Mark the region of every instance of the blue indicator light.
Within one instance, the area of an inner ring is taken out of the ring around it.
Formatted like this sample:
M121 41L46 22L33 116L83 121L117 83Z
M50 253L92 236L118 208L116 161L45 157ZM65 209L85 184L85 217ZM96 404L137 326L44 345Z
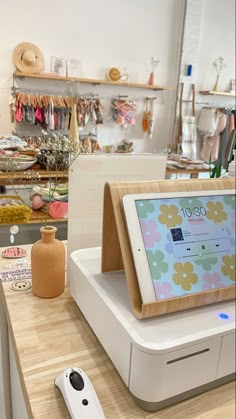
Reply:
M229 319L229 315L225 313L219 313L219 317L222 319L226 320Z

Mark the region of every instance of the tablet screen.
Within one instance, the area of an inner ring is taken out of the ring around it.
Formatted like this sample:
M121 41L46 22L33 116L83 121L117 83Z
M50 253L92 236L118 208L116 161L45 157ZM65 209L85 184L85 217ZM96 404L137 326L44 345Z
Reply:
M135 199L135 205L140 226L144 247L156 298L157 300L161 300L231 286L235 283L235 194L221 195L176 197L168 198L164 197L153 199Z

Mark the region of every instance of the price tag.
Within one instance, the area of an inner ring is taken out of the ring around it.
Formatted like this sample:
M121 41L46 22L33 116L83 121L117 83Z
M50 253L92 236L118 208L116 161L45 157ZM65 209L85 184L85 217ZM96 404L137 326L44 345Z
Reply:
M11 247L4 250L1 255L4 258L18 258L25 257L27 253L23 248L17 247Z
M26 280L31 279L31 269L18 269L14 271L8 271L0 272L0 281L4 281L4 282L8 281L19 280Z

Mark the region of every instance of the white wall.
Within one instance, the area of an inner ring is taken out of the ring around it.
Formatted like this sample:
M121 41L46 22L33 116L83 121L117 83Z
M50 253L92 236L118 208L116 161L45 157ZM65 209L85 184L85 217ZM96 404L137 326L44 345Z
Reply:
M235 0L202 0L203 5L202 10L202 15L200 36L199 49L199 57L197 82L200 90L209 90L213 88L216 78L216 73L211 63L220 56L224 57L227 68L222 73L219 80L219 90L224 91L228 89L230 79L235 79Z
M9 133L12 129L9 118L8 105L14 67L11 61L12 51L19 42L27 41L35 43L42 50L46 63L46 70L50 70L50 56L79 57L82 63L83 77L104 79L108 66L127 66L130 72L131 81L143 83L147 81L150 70L150 58L153 56L161 60L156 72L156 84L169 86L170 90L163 94L157 94L156 107L156 121L153 140L145 140L141 128L141 119L143 107L143 98L152 92L132 90L120 91L110 89L100 90L101 95L108 96L120 94L128 94L131 99L141 94L142 98L138 100L137 125L129 134L130 138L135 141L135 152L157 150L171 140L171 122L174 110L174 103L178 64L180 35L182 30L182 17L185 0L122 0L117 3L106 0L89 1L79 0L71 0L67 2L63 0L42 0L38 3L28 0L17 1L9 0L1 3L0 22L0 60L1 64L0 75L0 135ZM105 102L104 114L109 128L99 127L99 141L106 144L119 141L124 134L121 129L116 127L108 113L108 98ZM91 91L91 87L85 86L85 91Z
M99 141L101 145L116 143L125 138L126 133L112 121L110 110L110 96L121 94L128 94L130 99L137 98L137 126L128 130L128 138L135 142L135 152L161 150L172 138L172 123L175 111L176 86L178 75L182 25L185 0L120 0L117 5L107 0L100 0L89 2L82 0L71 0L67 3L62 0L42 0L38 5L29 0L9 0L1 4L0 21L0 135L9 133L13 128L10 123L8 105L14 67L11 61L12 51L17 44L23 41L32 42L39 46L45 56L46 70L50 70L50 56L78 56L82 64L82 77L104 79L108 66L127 66L130 72L131 82L146 82L150 71L150 56L161 59L156 72L156 84L169 86L170 90L164 93L158 93L129 89L93 87L93 91L98 92L103 98L105 124L99 127ZM212 89L215 79L215 73L211 63L222 54L228 66L220 78L219 87L223 90L227 89L229 80L235 77L235 0L186 0L189 12L185 26L185 42L180 77L186 84L196 82L196 91ZM152 140L145 138L141 126L143 99L147 94L157 96L155 109L156 121ZM188 79L185 75L186 65L193 63L193 76ZM196 101L218 101L220 100L196 95ZM81 86L81 92L91 92L92 86ZM221 98L221 103L234 103L233 99ZM54 83L52 88L59 89L58 83ZM29 86L37 87L37 82L32 82ZM39 85L43 88L49 88L49 84ZM188 89L186 88L184 97L188 98ZM21 85L28 86L28 82L24 81ZM186 105L186 113L190 106Z
M220 56L224 57L227 68L222 72L219 82L219 90L224 91L228 91L230 79L235 79L235 0L187 0L184 20L183 37L181 52L179 82L184 82L183 105L183 115L192 115L192 108L191 104L192 94L191 85L195 84L195 106L197 120L200 111L203 106L207 105L224 107L228 106L235 107L235 97L202 95L198 92L212 90L216 79L216 73L212 63ZM179 119L179 95L176 104L175 133L173 137L177 138ZM186 69L188 64L192 64L192 73L191 77L186 75ZM201 139L198 135L198 140L197 149L199 154L201 147Z
M190 99L191 93L189 85L194 82L196 86L196 102L206 102L231 104L235 104L235 98L201 96L198 91L212 90L216 79L216 73L212 63L220 56L224 57L227 68L222 72L219 82L219 90L224 91L228 91L230 79L235 79L235 0L187 0L186 17L184 27L184 33L180 71L180 81L184 83L184 99ZM186 68L188 64L192 64L193 69L191 78L186 76ZM186 113L192 108L190 104L183 106ZM198 104L197 109L201 108L201 103Z

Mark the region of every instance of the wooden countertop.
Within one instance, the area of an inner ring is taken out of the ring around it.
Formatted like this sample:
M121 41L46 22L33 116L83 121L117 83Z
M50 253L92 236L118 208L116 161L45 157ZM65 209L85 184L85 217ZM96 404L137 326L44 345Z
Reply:
M180 419L192 419L196 418L213 419L217 417L231 419L235 419L235 386L233 382L224 385L201 395L154 413L149 413L137 407L131 395L96 337L71 296L68 287L62 295L53 299L43 299L33 296L31 290L21 292L11 291L9 281L0 284L0 289L10 331L21 383L29 418L40 419L65 419L70 417L65 406L61 393L54 385L55 378L68 367L78 366L84 369L94 385L107 419L135 419L139 418ZM0 270L7 263L7 259L0 258ZM23 246L30 252L31 245Z

